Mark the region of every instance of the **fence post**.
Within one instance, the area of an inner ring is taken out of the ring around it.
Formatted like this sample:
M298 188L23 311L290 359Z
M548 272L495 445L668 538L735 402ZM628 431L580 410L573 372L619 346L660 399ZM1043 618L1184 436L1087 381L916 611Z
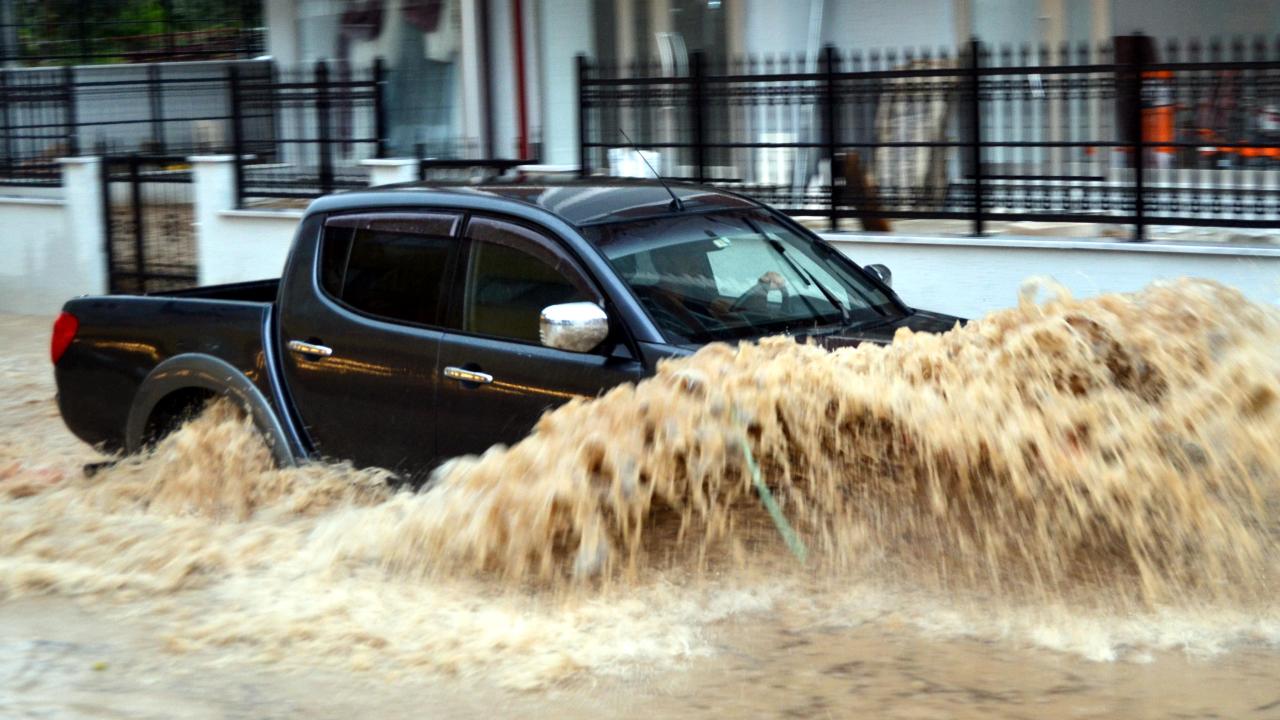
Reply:
M971 130L970 143L970 163L972 170L972 198L973 206L971 218L973 236L980 236L984 235L985 213L985 190L983 180L983 153L981 95L981 42L976 36L970 40L969 49L969 122Z
M14 147L11 129L10 113L11 105L9 94L8 82L9 76L6 70L0 65L0 132L3 136L3 158L0 158L0 165L7 176L10 172L14 161ZM4 59L0 59L1 64Z
M95 158L98 162L98 170L99 206L101 226L102 252L105 259L105 271L104 276L108 293L116 293L120 291L115 270L115 253L113 239L113 212L111 192L110 157L103 154ZM73 191L69 181L67 158L63 158L63 186L70 198ZM71 204L70 199L67 206L70 210Z
M319 158L318 172L320 189L323 194L332 193L334 181L331 152L332 140L330 122L330 108L328 68L325 60L318 60L315 65L314 72L315 104Z
M247 238L228 236L221 212L239 207L234 191L236 162L232 155L196 155L188 158L191 168L194 220L197 280L203 285L243 278L235 276L235 269L245 267L246 257L258 257L257 250L247 251L247 246L257 246L265 256L272 254L273 238L247 232Z
M78 40L81 59L81 64L88 64L90 57L90 43L87 27L86 12L78 12L77 17Z
M386 71L384 59L380 56L375 58L373 64L374 118L376 142L375 157L384 159L387 155L387 126L385 112L385 90Z
M109 235L110 217L110 198L106 160L96 157L64 157L57 160L61 167L64 208L67 227L73 231L67 233L68 248L64 248L56 278L50 278L75 293L99 294L112 290Z
M75 156L79 154L78 127L74 71L71 66L64 66L62 73L64 105L65 136L69 155Z
M579 101L578 126L579 160L579 176L586 179L590 174L587 120L588 116L587 107L587 98L586 83L588 70L587 57L581 53L576 56L576 71Z
M692 53L690 57L690 69L691 97L690 107L692 114L692 122L695 177L696 182L703 184L706 180L705 94L705 54L700 50Z
M838 146L836 77L838 58L836 48L829 44L823 47L824 96L823 107L825 115L824 122L824 138L825 152L829 166L829 230L834 231L839 230L839 213L837 193L837 166L836 157Z
M131 217L131 226L134 238L134 267L138 283L138 292L147 292L147 283L144 220L143 210L142 185L140 178L140 157L135 153L131 153L128 158L130 189Z
M234 207L239 208L243 206L244 170L245 151L243 137L243 123L242 94L240 84L239 67L233 63L227 65L228 73L229 98L231 113L231 145L233 168L233 187Z
M152 138L157 144L155 151L160 154L165 154L166 144L164 138L164 129L165 125L163 111L163 99L160 86L159 64L153 63L147 66L147 88L151 121L151 130Z
M1130 108L1128 133L1133 143L1131 156L1133 172L1134 212L1134 229L1132 241L1137 242L1145 241L1145 150L1143 112L1143 75L1146 62L1145 49L1141 41L1142 33L1136 33L1131 44L1130 61L1126 70L1127 74L1128 103Z

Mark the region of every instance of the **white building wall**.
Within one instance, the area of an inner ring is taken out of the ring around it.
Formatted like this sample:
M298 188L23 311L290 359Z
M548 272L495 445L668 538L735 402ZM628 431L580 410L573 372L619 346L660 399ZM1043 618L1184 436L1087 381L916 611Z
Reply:
M949 48L955 44L955 0L897 0L890 2L871 0L826 0L821 42L833 45L840 49L901 48L927 49Z
M995 50L1005 46L1016 48L1025 44L1034 46L1042 42L1043 38L1040 24L1041 4L1040 0L972 0L972 34L976 35Z
M578 93L575 56L580 53L590 55L594 52L592 3L588 0L544 0L540 4L538 39L543 100L541 104L541 121L544 163L556 165L578 163Z
M740 47L743 52L755 55L790 54L802 52L805 47L808 28L810 5L808 1L777 2L770 0L741 0L742 7L744 36Z
M494 147L489 149L489 157L518 158L517 87L516 83L514 45L514 30L511 0L489 0L490 22L490 52L492 83L490 97L494 136Z
M290 68L300 62L298 42L297 8L298 0L264 0L263 9L264 19L267 25L266 38L266 51L284 68Z
M1280 30L1280 2L1270 0L1112 0L1114 29L1116 33L1125 34L1138 30L1157 38L1206 39L1211 37L1241 35L1251 39L1257 35L1264 35L1269 43Z

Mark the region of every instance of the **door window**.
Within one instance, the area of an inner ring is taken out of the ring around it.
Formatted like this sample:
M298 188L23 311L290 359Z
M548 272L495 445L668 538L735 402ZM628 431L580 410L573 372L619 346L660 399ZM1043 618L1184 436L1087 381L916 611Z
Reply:
M467 277L463 316L463 330L476 334L534 343L540 342L539 321L542 310L549 305L598 299L566 253L543 236L525 227L486 218L476 218L469 223L467 235L472 241Z
M354 216L336 219L329 223L322 243L320 277L323 289L335 299L352 309L388 320L426 325L440 325L444 316L447 279L457 248L457 240L451 236L455 220L453 216L425 216L421 218Z

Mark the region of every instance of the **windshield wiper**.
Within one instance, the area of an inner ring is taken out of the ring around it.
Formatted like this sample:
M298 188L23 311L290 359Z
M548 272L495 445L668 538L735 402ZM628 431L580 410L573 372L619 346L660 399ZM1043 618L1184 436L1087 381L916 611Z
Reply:
M839 311L844 324L848 325L851 321L850 311L837 297L833 292L821 283L810 273L792 259L786 252L785 246L774 237L761 233L766 240L793 269L808 283L814 286L822 293L829 303Z

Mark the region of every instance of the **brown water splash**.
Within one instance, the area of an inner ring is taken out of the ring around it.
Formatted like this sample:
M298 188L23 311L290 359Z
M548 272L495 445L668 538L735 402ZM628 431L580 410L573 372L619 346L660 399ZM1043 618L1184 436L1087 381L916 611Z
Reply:
M456 462L439 473L433 490L395 520L380 544L362 551L397 572L421 573L445 564L546 581L576 574L634 575L655 561L737 557L762 523L740 445L749 442L769 484L825 569L849 569L872 558L918 580L976 589L1057 597L1083 587L1086 595L1102 590L1153 602L1198 595L1258 598L1274 579L1276 541L1274 514L1280 471L1275 433L1280 427L1280 328L1275 313L1216 283L1183 281L1129 295L1075 301L1061 292L1042 305L1026 297L1019 306L938 336L901 331L891 347L865 346L833 353L780 338L735 348L716 344L685 360L665 363L653 380L615 389L599 400L574 402L544 417L531 437L511 448Z
M984 597L1019 604L1030 628L1042 607L1073 607L1106 614L1122 608L1214 610L1235 620L1215 638L1273 636L1280 483L1280 317L1219 284L1182 280L1136 293L1076 301L1050 285L1030 285L1020 305L938 336L901 331L891 346L827 351L780 338L738 347L716 345L661 367L655 378L549 412L528 440L444 466L426 493L391 492L380 473L327 464L277 471L247 423L231 407L217 406L151 451L89 479L21 456L0 457L0 596L50 593L129 600L177 613L173 646L251 646L270 659L298 653L363 666L425 667L462 672L504 667L501 682L520 686L698 652L701 624L734 612L767 608L780 591L822 606L805 575L854 590L868 617L903 603L880 589L907 586L931 598ZM810 549L810 567L778 573L783 547L755 495L742 444L759 460L763 478ZM528 592L546 587L588 590L577 594Z

